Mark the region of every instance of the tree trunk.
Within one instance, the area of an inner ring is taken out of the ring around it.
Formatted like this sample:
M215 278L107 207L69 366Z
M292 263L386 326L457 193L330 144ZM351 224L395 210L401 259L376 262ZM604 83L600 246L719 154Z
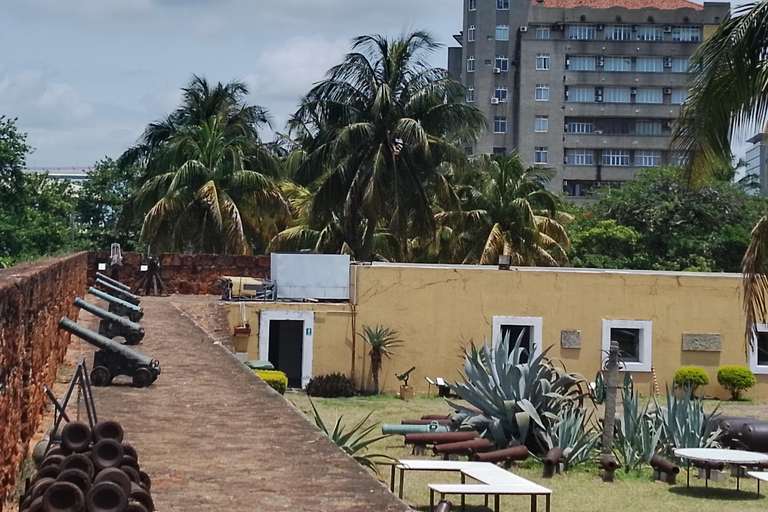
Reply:
M371 370L374 386L374 394L379 394L379 374L381 367L381 354L373 350L370 352L371 360Z
M372 251L373 237L375 233L376 221L375 216L369 215L367 219L365 232L364 233L361 249L358 257L360 261L372 261Z

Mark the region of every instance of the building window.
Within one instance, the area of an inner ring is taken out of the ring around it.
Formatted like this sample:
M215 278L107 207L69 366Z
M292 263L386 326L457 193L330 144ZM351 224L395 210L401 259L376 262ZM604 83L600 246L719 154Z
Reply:
M535 101L549 101L549 86L544 84L537 84L535 87Z
M508 88L506 87L496 87L494 93L494 98L495 98L500 102L507 102L508 98Z
M663 31L662 27L658 26L639 26L636 35L636 40L641 41L663 41Z
M689 160L686 152L682 151L672 151L669 155L669 164L673 166L681 167L686 166Z
M768 374L768 324L756 324L756 333L753 333L749 355L749 369L755 374Z
M469 87L467 90L466 101L467 103L471 103L474 102L475 91L474 87Z
M536 59L536 70L550 70L550 53L538 53Z
M509 68L509 60L507 56L497 55L495 58L494 68L498 69L502 72L507 72Z
M597 181L581 180L563 180L563 192L566 196L573 197L583 197L587 196L590 190L600 185L601 182Z
M548 147L535 147L534 156L534 164L548 164Z
M626 72L631 71L631 57L610 56L604 58L604 70L612 72Z
M602 124L602 133L609 135L626 135L631 133L631 121L624 119L605 119Z
M468 11L475 11L476 9L476 0L468 0Z
M548 116L535 116L535 132L548 132Z
M638 57L636 60L636 72L663 72L664 67L663 66L664 62L662 57Z
M644 103L659 104L663 103L663 93L662 89L652 88L638 88L636 94L636 103Z
M650 372L652 364L652 321L602 320L602 341L601 346L603 358L607 358L610 349L611 341L616 341L619 346L619 357L622 371L633 372Z
M493 129L494 133L507 133L507 118L503 116L494 116L494 122Z
M629 150L604 150L602 156L602 164L606 166L629 166Z
M634 163L636 167L657 167L661 166L661 160L662 158L661 151L651 150L636 150L635 153Z
M499 41L509 41L509 25L497 25L495 29L495 39Z
M572 25L568 27L568 35L569 39L586 40L591 40L595 39L596 29L596 25Z
M593 122L568 122L565 126L567 133L572 133L591 134L595 132L595 126Z
M594 71L596 68L596 60L594 56L571 56L566 59L566 66L568 70L573 71Z
M476 30L474 25L470 25L468 28L467 35L467 42L471 42L475 41L475 36Z
M594 156L594 150L590 149L567 149L565 161L567 165L573 165L590 166L595 164Z
M542 329L543 321L541 317L524 317L502 316L494 316L492 319L492 345L496 346L507 337L510 351L514 348L519 339L520 346L524 351L521 358L520 363L525 363L530 356L538 357L542 352Z
M497 0L496 2L496 6L497 10L509 10L510 8L510 4L509 0Z
M604 90L604 102L611 103L630 103L631 93L630 88L621 88L605 87Z
M467 60L467 72L474 72L475 70L475 58L474 56L470 56Z
M671 103L675 105L679 105L684 103L688 96L688 91L681 89L673 89L671 95Z
M673 27L672 36L672 41L697 42L701 41L701 28L692 26L679 26Z
M627 25L606 25L604 28L604 40L630 40L632 36L631 26Z
M662 135L662 125L661 121L636 121L634 133L637 135Z
M495 155L505 155L507 152L506 147L493 147L492 149L492 153Z
M566 101L571 102L594 102L595 94L594 87L569 87L566 91Z
M671 59L671 72L676 73L687 73L689 68L690 63L688 58L682 58L676 57Z
M536 30L536 39L550 39L550 31L549 27L538 27Z

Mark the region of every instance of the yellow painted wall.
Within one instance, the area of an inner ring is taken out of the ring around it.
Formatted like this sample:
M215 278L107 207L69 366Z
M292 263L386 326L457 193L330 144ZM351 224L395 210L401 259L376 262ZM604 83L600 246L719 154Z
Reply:
M490 342L492 316L543 317L543 347L552 347L549 356L561 359L568 369L582 374L592 381L601 363L602 319L653 321L653 360L662 394L681 365L703 366L711 378L706 393L726 396L716 381L717 367L727 364L746 365L740 275L642 273L597 271L527 269L503 271L491 267L383 266L352 266L353 300L357 301L357 331L362 332L362 326L380 324L396 329L405 342L383 366L381 380L383 391L394 392L400 386L394 375L416 365L410 379L417 392L427 392L426 376L456 380L463 365L462 348L471 340L480 345L486 337ZM256 359L258 342L258 309L314 310L315 316L313 376L336 371L350 375L352 352L352 310L350 305L255 303L246 305L253 331L249 345L249 358ZM682 352L682 334L687 333L720 333L723 338L722 352ZM370 387L369 360L361 338L357 335L356 368L358 378ZM560 336L563 329L581 330L581 349L560 349ZM634 372L636 388L644 395L651 393L651 374ZM758 376L758 385L747 396L768 396L768 376ZM232 305L229 315L232 326L237 322L240 306Z

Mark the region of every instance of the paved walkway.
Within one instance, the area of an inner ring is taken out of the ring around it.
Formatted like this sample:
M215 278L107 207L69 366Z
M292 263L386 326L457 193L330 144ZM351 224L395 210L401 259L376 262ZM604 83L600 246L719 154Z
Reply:
M152 388L134 389L126 381L117 381L115 386L95 389L96 406L100 419L116 419L124 425L127 439L137 448L140 464L153 478L152 490L158 511L293 511L406 511L410 509L316 429L304 415L253 375L172 304L173 298L148 298L141 299L146 314L142 323L148 333L138 349L161 361L162 373ZM83 313L81 323L90 324L91 316Z

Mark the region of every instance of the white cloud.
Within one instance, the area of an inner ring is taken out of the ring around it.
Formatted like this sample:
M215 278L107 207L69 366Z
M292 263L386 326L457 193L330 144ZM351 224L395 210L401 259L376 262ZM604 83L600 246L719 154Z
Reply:
M41 96L36 101L37 107L45 114L51 116L55 116L60 119L68 121L74 120L79 121L86 119L93 113L93 107L88 103L82 100L72 85L61 83L48 83Z

